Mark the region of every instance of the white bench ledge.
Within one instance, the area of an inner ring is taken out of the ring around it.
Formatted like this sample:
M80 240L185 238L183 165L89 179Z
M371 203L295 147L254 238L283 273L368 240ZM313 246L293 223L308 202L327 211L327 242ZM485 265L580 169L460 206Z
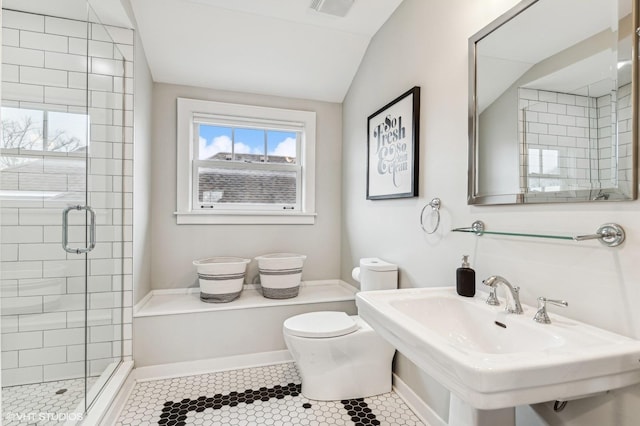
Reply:
M355 295L358 289L341 280L334 280L306 281L301 282L299 293L297 297L286 299L269 299L262 296L257 285L245 285L239 298L231 302L223 303L207 303L200 300L199 288L168 289L162 290L152 290L138 303L134 307L134 318L141 317L172 315L191 313L217 311L260 308L280 306L323 303L355 300Z

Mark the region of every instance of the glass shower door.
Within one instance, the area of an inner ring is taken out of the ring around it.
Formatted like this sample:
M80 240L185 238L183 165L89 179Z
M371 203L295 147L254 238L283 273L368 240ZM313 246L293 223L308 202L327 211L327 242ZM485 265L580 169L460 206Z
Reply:
M62 213L69 206L87 206L89 120L86 104L86 96L77 91L76 98L57 104L48 103L44 91L41 99L29 98L24 92L32 88L23 83L3 82L2 121L3 130L0 183L2 216L0 233L2 269L2 360L3 410L5 423L13 425L12 421L57 420L60 415L72 415L85 394L86 360L86 282L88 263L86 254L90 230L86 210ZM3 55L7 66L28 67L11 63L14 59ZM11 14L5 12L4 27L11 25ZM63 241L66 245L78 249L65 251Z
M131 211L124 208L132 202L131 194L125 194L124 187L132 178L125 176L125 169L131 168L131 160L126 159L126 120L125 115L127 99L126 74L128 69L123 50L131 48L127 53L132 53L132 46L125 44L133 33L121 29L102 25L98 16L90 9L89 16L90 22L87 49L89 68L87 84L90 139L88 157L88 203L96 213L96 248L88 253L87 288L87 385L86 407L90 406L101 391L122 360L123 350L123 302L125 282L125 251L131 250L130 237L124 236L131 228ZM120 35L119 44L111 35Z
M81 21L3 9L2 139L0 149L0 255L2 347L2 424L27 424L42 421L60 421L84 414L122 359L124 262L124 252L131 249L122 242L131 217L125 214L125 165L125 61L118 45L83 0L77 3L87 11L87 21Z

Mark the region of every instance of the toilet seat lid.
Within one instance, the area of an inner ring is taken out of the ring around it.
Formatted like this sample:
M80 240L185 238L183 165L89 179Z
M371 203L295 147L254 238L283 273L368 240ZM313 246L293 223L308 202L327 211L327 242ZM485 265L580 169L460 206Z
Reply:
M357 330L358 326L354 319L344 312L325 311L323 312L314 312L297 315L285 320L283 327L289 334L300 337L321 338L336 337L348 334Z

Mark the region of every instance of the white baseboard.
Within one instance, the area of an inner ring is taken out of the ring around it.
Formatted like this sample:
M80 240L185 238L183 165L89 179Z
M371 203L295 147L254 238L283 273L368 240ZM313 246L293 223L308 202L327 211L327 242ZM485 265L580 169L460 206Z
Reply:
M137 381L144 381L170 378L203 374L214 372L231 370L277 364L289 362L294 362L288 350L275 351L232 356L219 358L182 362L142 367L134 369L132 376Z
M427 404L403 381L395 374L393 374L393 386L395 391L421 420L426 426L447 426L447 423Z

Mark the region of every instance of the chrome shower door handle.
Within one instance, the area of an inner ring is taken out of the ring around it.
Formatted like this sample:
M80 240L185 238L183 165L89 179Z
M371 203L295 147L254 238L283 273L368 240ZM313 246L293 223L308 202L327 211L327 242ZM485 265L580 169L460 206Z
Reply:
M96 222L96 216L94 210L89 206L74 205L76 206L70 206L64 209L62 217L62 245L65 251L70 253L79 254L87 253L93 250L96 244L95 238ZM74 248L69 246L68 237L68 217L71 210L76 210L80 211L84 210L89 213L90 217L89 232L89 245L81 248Z

